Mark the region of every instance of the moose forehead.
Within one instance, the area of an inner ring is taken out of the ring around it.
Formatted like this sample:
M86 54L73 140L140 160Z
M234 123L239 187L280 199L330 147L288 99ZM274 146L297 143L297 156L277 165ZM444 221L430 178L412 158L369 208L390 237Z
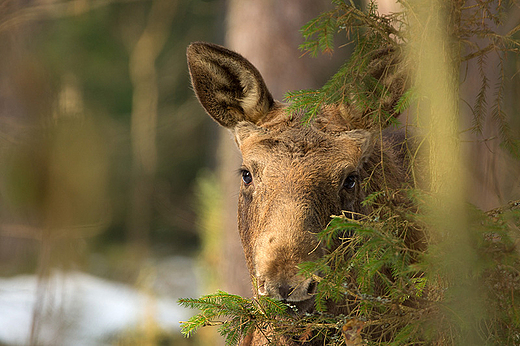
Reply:
M316 129L314 125L306 125L295 121L294 125L283 129L267 130L259 128L239 143L244 162L244 166L256 173L264 171L277 175L282 175L289 172L300 175L300 179L306 176L317 178L322 177L334 180L341 180L344 174L354 171L359 163L362 154L362 150L359 141L339 133L329 133Z

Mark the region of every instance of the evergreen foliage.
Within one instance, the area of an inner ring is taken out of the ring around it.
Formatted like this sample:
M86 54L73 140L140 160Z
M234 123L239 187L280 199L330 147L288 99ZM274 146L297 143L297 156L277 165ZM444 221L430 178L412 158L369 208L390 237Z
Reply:
M248 299L222 292L195 299L181 299L179 304L189 308L200 309L200 313L183 323L182 331L187 337L203 326L219 326L219 331L226 339L226 345L237 345L240 339L255 329L261 331L277 345L273 335L293 336L296 340L307 341L321 337L325 345L343 345L345 341L342 329L354 323L363 327L361 335L368 344L387 343L391 345L428 344L453 344L465 331L463 326L452 323L458 312L445 310L445 301L450 299L452 283L446 281L439 264L445 254L433 245L427 255L406 245L403 239L403 232L410 232L427 224L424 215L396 205L385 198L382 203L373 203L374 212L360 220L354 220L344 215L334 218L326 229L318 234L319 239L332 248L339 239L340 246L316 262L308 262L301 265L301 273L314 277L319 282L316 297L316 313L299 315L295 308L270 298L262 297ZM488 311L478 319L482 339L491 344L518 344L520 340L520 304L520 260L511 234L520 223L520 202L513 202L509 207L485 213L472 208L472 229L474 233L475 247L480 256L479 263L473 274L485 292ZM353 307L349 314L334 315L327 312L327 299ZM421 208L427 207L429 196L411 190L407 192Z
M257 300L251 300L235 295L220 291L215 294L207 295L197 299L180 299L179 302L182 306L194 309L200 309L201 313L195 316L183 324L183 333L188 336L202 326L220 325L219 331L226 339L226 344L231 345L237 344L242 336L263 325L276 320L281 315L285 312L286 306L279 301L272 299L261 297ZM229 317L228 321L218 322L214 320L224 316Z
M330 251L318 261L300 264L301 273L318 281L314 313L299 314L293 307L265 297L247 299L220 292L197 299L184 299L180 301L183 306L200 309L200 313L183 324L183 333L188 336L202 326L219 325L228 345L236 345L240 339L255 329L265 334L276 345L276 335L292 336L294 340L305 342L318 339L325 345L389 344L393 345L430 344L461 344L475 338L486 344L520 345L520 253L516 245L520 223L520 201L512 202L507 206L486 212L470 206L468 218L471 247L477 255L476 265L468 275L477 283L485 301L485 311L474 311L473 326L467 326L449 306L461 288L452 274L458 263L445 261L446 249L438 244L449 243L449 239L436 239L428 230L438 222L427 212L437 196L414 186L407 186L400 190L386 189L368 196L363 203L371 212L367 215L353 215L347 212L332 219L328 227L316 235ZM402 0L403 12L381 16L373 3L362 11L350 1L334 0L335 9L320 15L302 28L304 39L301 49L312 55L334 52L334 36L343 32L357 45L352 56L322 88L288 93L286 97L291 102L290 111L305 110L309 122L324 105L343 103L371 116L375 124L383 125L414 103L418 97L415 88L408 88L390 109L384 101L389 95L390 87L370 73L370 62L375 52L385 47L399 55L410 34L406 17L414 14L415 2ZM466 6L463 1L445 2L450 15L450 32L462 49L457 64L476 58L481 84L473 109L473 131L480 134L486 119L498 124L502 146L513 155L520 159L519 142L512 130L504 110L504 61L506 52L518 52L519 42L512 37L520 28L520 24L505 35L497 35L496 28L501 25L508 6L500 1L477 1L474 6ZM486 73L486 57L492 52L499 55L502 78L497 86L491 85ZM348 313L338 315L329 310L329 301L342 305ZM490 41L484 48L470 42L474 37ZM489 88L495 88L494 99L488 99ZM469 337L475 330L478 335Z
M322 14L304 26L301 30L305 41L299 48L315 57L319 52L330 54L334 51L334 36L344 31L347 36L356 46L352 55L322 88L315 90L304 90L286 93L286 98L290 103L289 112L305 108L308 121L317 114L323 105L341 103L354 105L360 112L371 111L374 118L379 118L381 122L394 120L391 114L394 110L385 108L381 101L387 98L389 91L386 86L371 74L371 63L374 53L383 48L399 50L402 32L398 29L404 25L404 14L381 15L376 12L377 8L372 2L366 11L359 10L352 2L339 1L333 1L335 9Z

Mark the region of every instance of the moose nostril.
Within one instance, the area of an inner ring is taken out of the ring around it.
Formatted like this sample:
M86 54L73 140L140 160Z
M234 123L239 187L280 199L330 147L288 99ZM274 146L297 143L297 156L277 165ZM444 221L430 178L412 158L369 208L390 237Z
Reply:
M264 296L268 294L265 284L265 281L260 281L258 287L258 291L259 295L260 295Z
M285 300L286 300L291 293L293 289L293 288L288 285L284 284L284 285L279 286L279 293L282 299Z
M308 294L310 295L314 295L316 293L317 289L317 283L316 281L312 281L309 285L307 291Z

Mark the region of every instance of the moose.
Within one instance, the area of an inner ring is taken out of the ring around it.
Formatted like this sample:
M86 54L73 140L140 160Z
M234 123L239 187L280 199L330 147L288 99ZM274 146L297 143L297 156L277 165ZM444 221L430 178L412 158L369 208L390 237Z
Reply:
M398 188L406 178L402 145L403 137L390 131L380 131L368 114L369 112L347 102L340 105L327 105L308 123L302 120L303 112L288 113L286 104L274 100L258 70L244 57L223 47L209 43L195 42L187 48L188 65L194 91L204 109L215 121L232 132L244 160L240 169L241 183L238 205L238 228L250 275L254 285L254 294L266 296L288 302L302 312L313 312L313 299L318 283L299 274L299 263L319 259L326 251L316 237L316 233L325 228L333 215L339 215L342 211L363 214L368 212L362 203L368 194L382 189L384 184ZM397 91L385 101L390 109L402 93L404 83L384 75L388 61L374 55L373 75ZM254 335L250 341L254 345L263 345L267 341L260 335ZM371 180L365 187L362 183L369 176ZM383 157L385 164L380 165ZM284 344L293 344L288 340Z

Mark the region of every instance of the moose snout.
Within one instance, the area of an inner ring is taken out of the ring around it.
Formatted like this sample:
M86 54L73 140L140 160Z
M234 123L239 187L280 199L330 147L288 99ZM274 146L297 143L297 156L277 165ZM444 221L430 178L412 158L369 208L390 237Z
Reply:
M284 203L265 214L265 219L261 220L261 227L255 230L255 240L251 258L252 272L255 276L258 294L287 302L295 303L312 300L316 292L317 284L312 278L300 273L300 265L305 262L314 261L323 256L323 249L313 230L323 228L314 208L310 207L311 203L298 202L288 198L281 197L276 201Z
M290 302L298 302L308 300L314 296L316 292L317 283L311 278L304 276L299 273L299 264L303 262L315 260L322 252L318 250L313 251L304 247L283 245L272 241L269 245L261 247L257 252L257 256L255 256L256 281L259 295L271 297L280 300ZM313 243L309 240L306 244Z
M293 279L289 281L283 281L264 279L258 279L258 294L261 295L266 296L280 300L290 302L298 302L310 299L313 297L316 292L317 283L311 279L306 279L301 276L291 278Z

